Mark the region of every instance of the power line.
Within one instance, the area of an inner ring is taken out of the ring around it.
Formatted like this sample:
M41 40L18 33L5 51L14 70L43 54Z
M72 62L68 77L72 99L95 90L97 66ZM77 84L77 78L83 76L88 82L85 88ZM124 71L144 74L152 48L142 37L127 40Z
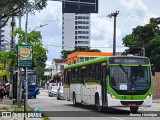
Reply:
M71 47L72 48L76 46L72 45L64 45L66 46L59 45L55 45L51 44L49 45L44 45L42 46L47 46L60 47ZM97 46L93 46L89 48L114 48L111 46L112 47L107 47ZM119 47L126 47L124 46L116 46Z
M123 13L122 14L129 16L130 16L143 17L149 18L147 17L149 16L146 16L139 14L130 13L122 11L119 11Z

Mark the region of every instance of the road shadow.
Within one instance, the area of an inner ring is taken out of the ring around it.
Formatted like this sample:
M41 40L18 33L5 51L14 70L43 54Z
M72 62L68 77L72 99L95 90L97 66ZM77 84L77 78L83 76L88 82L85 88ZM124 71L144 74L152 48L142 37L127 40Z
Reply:
M93 113L97 114L97 113L103 116L114 116L112 117L118 116L127 117L132 113L128 110L119 109L115 108L107 107L103 107L103 111L99 112L97 111L96 106L92 105L89 105L77 104L76 108L77 106L77 108L81 108L82 110L86 110ZM68 104L66 104L66 106L70 106L75 107L74 105Z

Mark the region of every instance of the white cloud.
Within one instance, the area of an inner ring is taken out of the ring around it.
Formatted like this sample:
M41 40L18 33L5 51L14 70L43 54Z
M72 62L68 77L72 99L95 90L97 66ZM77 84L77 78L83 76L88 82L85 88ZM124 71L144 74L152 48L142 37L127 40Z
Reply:
M105 18L98 17L98 15L92 15L91 22L91 47L98 49L102 50L100 51L108 52L112 52L113 40L113 23L109 21L104 17ZM119 44L121 44L120 38L121 34L120 28L119 30L117 27L116 32L117 45L120 46Z
M147 24L149 22L149 18L153 17L157 17L157 15L149 10L146 4L141 0L119 0L119 4L122 8L126 9L127 12L129 12L131 13L127 15L130 16L132 16L132 18L139 19L139 22L142 24Z
M142 1L143 0L119 0L119 4L123 7L127 9L133 10L139 13L139 14L148 12L148 8L147 7Z

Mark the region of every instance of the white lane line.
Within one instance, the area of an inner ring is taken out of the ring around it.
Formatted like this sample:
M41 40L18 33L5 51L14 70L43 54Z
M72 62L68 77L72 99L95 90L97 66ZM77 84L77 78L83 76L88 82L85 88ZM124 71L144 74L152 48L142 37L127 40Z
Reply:
M111 117L111 118L119 120L124 120L124 119L116 117Z

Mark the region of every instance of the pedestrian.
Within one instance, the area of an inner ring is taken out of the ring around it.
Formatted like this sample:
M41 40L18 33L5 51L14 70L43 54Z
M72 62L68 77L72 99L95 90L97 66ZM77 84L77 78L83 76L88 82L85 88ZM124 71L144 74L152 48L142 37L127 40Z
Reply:
M3 100L3 99L5 92L4 94L4 89L2 85L0 85L0 102L4 101Z
M9 95L10 85L7 85L6 88L6 99L10 98L9 97Z
M6 85L4 83L2 88L3 90L3 94L4 92L3 97L5 100L6 96Z

